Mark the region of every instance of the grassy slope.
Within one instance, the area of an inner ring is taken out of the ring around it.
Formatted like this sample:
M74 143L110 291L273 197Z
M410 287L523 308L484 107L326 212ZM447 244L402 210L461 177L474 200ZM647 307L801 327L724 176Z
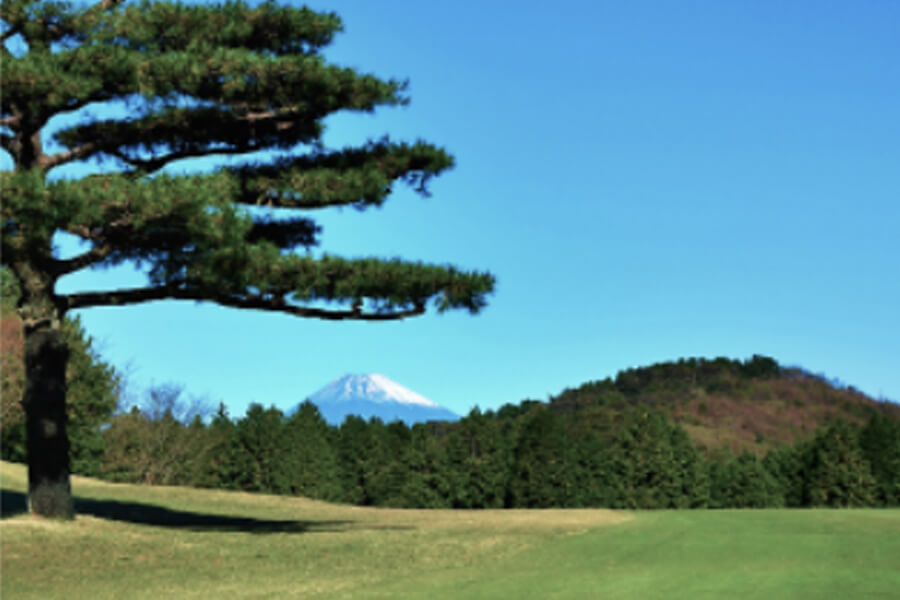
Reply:
M0 525L2 544L2 597L139 598L179 597L278 598L639 598L894 598L900 586L900 511L712 511L622 514L609 511L405 511L338 506L294 498L172 488L113 485L80 478L73 479L81 516L73 523L45 522L15 512L22 508L25 474L24 467L2 462L3 519Z
M25 467L3 462L0 476L5 514L0 527L2 538L2 597L147 598L173 597L320 598L363 597L394 582L460 577L493 561L515 556L571 533L627 520L627 515L605 510L560 511L429 511L373 509L325 504L304 499L219 491L109 484L79 477L72 478L79 516L74 523L47 522L9 513L24 509Z

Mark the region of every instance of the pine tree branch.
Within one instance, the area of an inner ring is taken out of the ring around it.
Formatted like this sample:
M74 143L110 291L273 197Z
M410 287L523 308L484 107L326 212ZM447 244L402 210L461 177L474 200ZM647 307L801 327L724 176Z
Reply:
M173 162L184 159L222 155L236 155L254 152L263 148L252 147L250 148L226 148L198 149L175 152L153 159L140 159L129 157L120 151L106 151L112 155L121 160L138 171L139 175L149 175L157 172Z
M315 139L320 130L312 118L293 107L283 109L257 112L228 112L210 108L176 109L159 113L134 121L102 121L57 134L56 140L74 148L57 156L52 166L102 153L112 155L143 173L153 173L178 160L208 156L245 154L280 145L290 145ZM158 157L143 159L130 156L125 151L153 144L170 145L177 142L184 146ZM68 106L65 111L74 110Z
M69 14L64 21L58 24L54 23L45 24L45 29L52 39L61 39L67 35L71 35L77 32L80 21L89 21L94 19L99 13L110 12L125 0L103 0L87 9L82 15L72 18Z
M5 133L0 133L0 148L6 151L12 155L15 155L14 149L16 142L16 137Z
M390 193L395 182L402 181L414 187L417 192L428 196L427 185L430 179L453 166L453 158L442 149L423 142L413 144L395 143L386 138L376 142L369 142L366 146L327 153L315 153L277 160L269 164L245 165L228 169L240 181L241 195L234 200L246 204L264 204L307 209L312 209L351 204L359 207L381 204Z
M363 312L359 301L349 310L330 310L290 305L282 298L267 298L252 296L239 296L224 294L212 294L199 290L193 290L173 284L171 285L125 289L107 292L86 292L59 296L59 303L68 310L97 306L121 306L165 299L207 301L234 308L280 312L306 318L314 318L326 320L353 320L378 321L399 320L425 313L425 303L417 302L412 308L395 310L390 312Z
M54 264L54 273L59 276L74 272L96 263L103 261L112 253L113 249L108 246L97 246L86 252L70 259L62 260L56 260Z
M4 42L10 38L20 33L20 27L12 27L12 28L3 33L0 37L0 43Z
M121 19L113 22L111 35L118 39L125 39L131 47L143 48L151 47L164 53L181 51L194 44L208 44L221 48L244 48L283 55L315 55L320 48L329 44L335 33L342 29L340 18L335 13L319 13L307 8L299 8L266 2L253 7L234 3L229 11L223 11L221 6L186 5L179 3L156 3L147 6L134 2L120 10ZM122 0L107 0L99 6L119 5Z
M39 162L40 166L49 169L70 162L83 159L92 155L95 151L96 147L96 143L87 143L67 151L51 155L43 155Z

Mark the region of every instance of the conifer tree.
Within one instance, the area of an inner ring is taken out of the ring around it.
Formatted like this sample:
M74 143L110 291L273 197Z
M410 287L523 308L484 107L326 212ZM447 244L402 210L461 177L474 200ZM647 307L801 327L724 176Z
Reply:
M371 417L367 425L371 455L369 462L369 475L366 479L365 489L368 502L375 505L386 506L406 506L407 504L403 497L403 491L410 474L409 455L412 437L409 427L401 421L397 420L386 424L377 417Z
M404 458L408 471L408 475L401 493L404 500L404 506L411 507L440 508L449 508L452 482L448 476L446 449L441 441L422 424L412 427L410 443Z
M299 406L294 414L287 418L284 434L287 438L289 449L287 459L290 490L291 494L332 501L340 500L341 490L336 452L329 439L330 430L316 405L307 400Z
M383 432L384 426L376 417L367 422L356 415L348 415L338 430L336 446L342 491L342 500L347 503L361 505L372 505L376 500L373 493L379 472L385 462L386 455Z
M215 487L229 489L239 489L240 469L246 466L245 458L239 443L237 428L229 416L227 409L221 402L206 430L210 444L210 449L204 475L200 484L205 487Z
M242 490L267 493L286 494L291 492L291 480L290 465L287 459L292 451L285 433L285 422L283 413L273 405L267 409L257 403L253 403L248 408L245 416L236 423L234 437L238 462L235 470L237 487Z
M569 507L575 505L576 493L574 449L561 420L551 409L541 406L525 417L517 440L511 472L512 476L509 487L510 505L519 508Z
M5 0L0 7L0 48L3 64L0 80L0 148L9 155L13 169L2 173L2 263L14 274L22 293L16 309L25 326L26 381L23 402L27 420L30 510L36 515L72 517L65 401L65 373L69 351L60 326L67 311L95 306L120 306L165 299L206 301L233 308L265 310L321 319L395 320L422 314L430 302L440 310L461 308L477 313L494 286L491 274L396 260L353 259L292 253L292 249L316 246L321 228L298 210L350 205L361 209L382 204L398 181L426 195L428 180L453 166L452 156L427 142L362 141L356 148L328 149L323 144L323 118L340 110L366 111L407 103L403 84L326 63L320 52L342 28L338 15L268 3L252 6L239 1L200 6L168 2L105 0L87 6L60 0ZM68 273L132 261L146 268L146 286L60 294L55 283ZM229 156L249 160L202 174L183 174L186 159ZM60 231L76 236L85 244L79 255L63 258L53 251L53 237ZM79 179L55 177L54 169L99 160L106 168Z
M715 508L761 508L780 507L785 503L783 490L773 475L768 472L761 461L756 455L745 450L739 455L710 463L710 505Z
M806 479L804 456L807 451L806 444L800 442L792 446L782 446L774 448L765 456L762 462L764 467L777 483L779 494L783 500L783 505L792 508L804 506L804 483Z
M900 505L900 421L880 414L874 413L860 434L860 445L865 459L871 465L872 473L876 481L877 493L881 504L893 507Z
M847 421L836 421L823 431L819 431L806 449L804 493L806 504L813 507L852 507L871 506L875 504L876 491L876 482L859 444L858 433Z
M484 415L478 408L474 408L468 415L459 421L458 426L450 436L447 449L449 476L453 480L450 492L453 508L502 508L506 500L511 464L511 449L495 418Z
M610 490L612 505L617 508L697 508L707 505L709 491L708 480L705 476L705 465L684 430L672 423L661 413L650 410L638 409L625 416L610 450Z

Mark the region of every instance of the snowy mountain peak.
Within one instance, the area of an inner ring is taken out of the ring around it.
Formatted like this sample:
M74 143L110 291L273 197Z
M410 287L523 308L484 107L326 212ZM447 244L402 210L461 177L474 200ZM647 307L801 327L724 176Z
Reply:
M436 403L380 374L355 375L347 374L333 381L309 397L310 401L318 407L327 422L339 425L347 415L355 415L367 418L375 416L387 422L399 419L409 424L430 421L455 421L460 417Z
M330 402L337 402L364 397L375 402L394 402L402 404L411 404L430 407L439 407L436 403L410 390L380 374L356 375L348 374L332 382L311 397L314 402L320 399Z

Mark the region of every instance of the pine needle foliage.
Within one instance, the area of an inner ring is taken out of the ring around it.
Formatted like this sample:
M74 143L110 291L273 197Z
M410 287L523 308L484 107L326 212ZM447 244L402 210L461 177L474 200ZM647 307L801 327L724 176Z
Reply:
M15 277L22 293L16 309L33 341L31 374L53 354L53 372L59 371L65 345L58 340L59 323L67 311L94 306L119 306L166 299L207 301L234 308L272 311L320 319L393 320L423 314L428 306L479 312L495 285L492 274L397 259L349 259L300 251L318 246L321 229L306 212L343 205L363 209L384 204L396 184L404 183L426 196L430 179L454 166L446 150L424 141L362 140L357 147L330 149L323 142L323 119L339 111L365 111L407 104L406 83L328 63L321 52L343 28L337 14L265 2L254 6L235 0L213 5L164 2L106 0L88 5L59 1L5 0L0 8L2 68L0 76L0 147L9 155L14 169L0 173L2 192L2 262ZM88 268L100 268L133 261L147 272L146 286L59 294L55 283L65 275ZM63 259L54 250L53 237L63 231L83 241L79 254ZM98 162L101 172L76 178L55 176L55 168ZM184 171L185 160L238 158L201 173ZM25 404L36 410L50 401L38 399L38 385Z

